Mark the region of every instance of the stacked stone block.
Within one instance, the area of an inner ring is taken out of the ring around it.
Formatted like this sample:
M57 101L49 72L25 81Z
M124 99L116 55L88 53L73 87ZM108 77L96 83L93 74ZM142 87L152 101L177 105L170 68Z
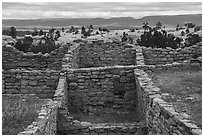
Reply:
M5 94L35 94L41 98L52 98L54 94L54 92L57 86L57 84L59 77L59 72L57 71L45 71L35 70L31 71L27 70L15 69L17 70L3 70L3 83L4 81L3 92Z
M101 67L107 66L122 65L126 66L129 65L135 65L136 53L136 52L135 48L131 46L124 43L111 43L95 42L97 43L89 44L81 44L80 46L78 58L79 58L78 60L79 68Z
M202 54L202 47L199 45L194 45L190 47L186 47L182 49L180 48L176 49L168 48L164 49L158 48L149 48L143 47L142 50L144 56L144 60L146 65L167 64L172 64L174 62L180 62L180 63L186 60L188 60L192 58L195 55L201 56Z
M60 48L53 51L49 54L48 53L44 54L40 53L36 54L32 53L24 53L20 51L19 51L12 46L7 45L2 47L2 68L6 70L13 69L23 69L21 68L28 69L42 70L49 69L60 70L62 67L62 61L65 53L67 52L70 45L61 46Z
M142 113L143 114L143 118L145 118L146 124L149 129L151 133L155 134L172 135L200 135L202 134L202 130L192 121L188 119L187 119L181 114L175 110L171 103L167 103L162 99L162 95L159 88L156 87L148 76L144 71L139 69L135 69L135 76L137 89L138 105L138 113Z
M73 108L77 111L82 110L80 111L91 113L99 111L102 113L107 113L118 112L119 113L131 111L135 111L136 105L136 94L135 87L134 70L135 66L121 66L116 67L108 67L94 68L76 69L72 69L68 70L67 74L68 92L68 100L69 104L68 108Z

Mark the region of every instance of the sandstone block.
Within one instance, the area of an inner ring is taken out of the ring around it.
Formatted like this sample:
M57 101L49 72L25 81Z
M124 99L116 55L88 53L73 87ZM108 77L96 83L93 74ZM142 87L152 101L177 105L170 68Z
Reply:
M29 81L29 85L37 85L37 81Z

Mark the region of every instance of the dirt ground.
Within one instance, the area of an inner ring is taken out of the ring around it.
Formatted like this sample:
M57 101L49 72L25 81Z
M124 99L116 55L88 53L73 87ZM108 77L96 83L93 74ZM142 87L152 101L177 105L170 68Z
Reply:
M181 70L177 71L160 72L149 74L156 86L160 88L163 95L164 95L163 99L167 102L168 102L172 103L176 110L177 111L181 113L186 119L192 120L196 122L196 125L202 128L202 71L194 70Z

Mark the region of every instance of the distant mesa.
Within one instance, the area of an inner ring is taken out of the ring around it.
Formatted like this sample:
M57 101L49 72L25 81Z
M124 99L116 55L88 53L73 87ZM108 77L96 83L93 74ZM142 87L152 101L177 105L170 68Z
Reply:
M79 26L83 26L92 24L92 25L97 27L100 26L106 26L107 28L111 28L115 29L120 28L118 29L125 28L131 28L137 26L141 26L143 22L148 22L150 26L154 26L158 21L160 21L166 26L175 26L178 24L183 24L186 22L191 22L195 24L200 25L202 24L202 14L189 14L187 15L170 15L152 16L148 16L138 19L137 19L130 17L121 17L105 19L103 18L60 18L40 19L30 19L26 20L14 19L3 19L2 22L2 26L4 27L15 26L18 28L25 27L29 28L38 27L56 27L73 26L71 25Z

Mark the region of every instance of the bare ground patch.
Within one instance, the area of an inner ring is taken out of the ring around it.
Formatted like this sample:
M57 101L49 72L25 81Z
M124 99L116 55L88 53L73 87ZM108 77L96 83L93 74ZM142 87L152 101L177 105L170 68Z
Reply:
M158 72L150 74L151 77L156 86L160 88L163 95L162 98L166 101L172 103L176 110L177 111L182 114L187 119L195 121L197 125L201 128L202 128L202 71L188 70L180 70L178 71L174 71Z

